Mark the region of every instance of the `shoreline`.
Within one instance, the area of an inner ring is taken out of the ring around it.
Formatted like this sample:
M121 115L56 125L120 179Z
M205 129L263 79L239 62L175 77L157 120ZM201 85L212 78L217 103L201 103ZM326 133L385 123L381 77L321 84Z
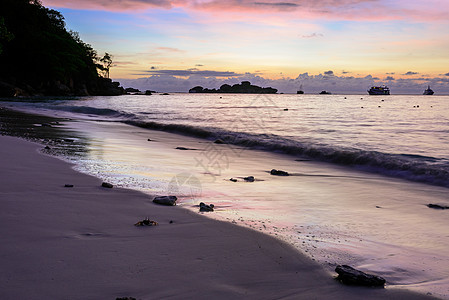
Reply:
M134 297L141 299L172 296L176 298L243 298L254 297L265 299L284 297L295 299L339 297L389 298L394 299L403 296L419 299L427 296L398 289L372 289L343 286L337 282L317 264L284 242L259 232L197 215L185 209L155 206L146 194L123 189L103 190L99 179L74 171L69 164L56 158L40 154L36 150L41 146L15 138L1 136L0 160L3 166L1 228L3 241L0 255L5 271L1 281L6 299L20 298L27 299L69 296L74 299L110 299L114 297ZM159 226L152 228L135 228L132 224L146 217L159 222ZM73 189L63 188L64 184L75 184Z

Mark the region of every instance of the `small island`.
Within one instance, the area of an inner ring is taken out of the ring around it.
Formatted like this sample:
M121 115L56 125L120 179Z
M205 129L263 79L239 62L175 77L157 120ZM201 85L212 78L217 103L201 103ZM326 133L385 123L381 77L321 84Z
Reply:
M251 85L250 81L242 81L241 84L233 84L235 85L224 84L218 89L212 89L204 88L200 86L197 86L189 90L189 93L234 93L239 94L237 93L250 94L276 94L278 90L270 87L263 88L255 85Z

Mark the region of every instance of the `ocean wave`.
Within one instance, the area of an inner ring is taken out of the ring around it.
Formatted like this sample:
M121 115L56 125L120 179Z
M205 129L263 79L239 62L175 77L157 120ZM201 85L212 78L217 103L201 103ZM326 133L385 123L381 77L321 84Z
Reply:
M53 109L63 111L80 114L91 115L110 117L114 117L118 118L118 117L126 119L134 118L135 116L134 114L128 113L123 112L112 109L104 108L98 108L86 106L68 106L58 105L60 106L55 106L51 108Z
M186 135L212 140L220 139L225 143L244 147L251 149L256 149L286 154L319 161L354 167L364 171L420 182L449 187L449 163L444 160L432 157L413 154L401 154L383 153L381 152L314 144L310 142L302 142L285 138L280 136L269 134L254 134L228 131L215 128L209 128L178 124L166 124L155 122L148 122L140 120L125 120L124 123L135 126L148 129L164 131Z
M449 187L449 162L446 160L428 156L408 153L396 154L318 144L308 141L299 141L272 134L256 134L226 130L210 127L201 127L183 124L163 123L152 121L142 120L146 118L142 113L140 118L134 114L107 108L98 108L86 106L68 106L58 105L51 108L73 113L97 116L148 129L164 131L197 137L210 140L220 139L226 143L252 149L256 149L286 154L319 161L354 167L364 171L426 183Z

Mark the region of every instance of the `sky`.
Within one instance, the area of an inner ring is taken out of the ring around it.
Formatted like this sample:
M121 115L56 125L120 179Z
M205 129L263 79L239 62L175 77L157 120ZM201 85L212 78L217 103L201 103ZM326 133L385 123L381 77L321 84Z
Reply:
M204 0L42 0L43 5L60 11L65 18L67 28L79 32L82 39L93 46L101 55L107 52L113 55L114 66L111 70L111 77L121 82L123 86L172 92L184 92L196 85L218 89L222 83L237 83L245 79L262 86L271 86L286 94L301 89L308 93L326 90L341 93L364 93L372 85L387 84L394 93L422 93L429 83L436 92L449 94L449 0L286 0L282 1L264 0L234 0L228 1Z

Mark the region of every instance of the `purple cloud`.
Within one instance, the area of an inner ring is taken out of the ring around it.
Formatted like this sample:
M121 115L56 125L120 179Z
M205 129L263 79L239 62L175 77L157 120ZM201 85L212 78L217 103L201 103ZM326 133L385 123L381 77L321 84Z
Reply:
M154 70L154 69L144 72L153 75L161 75L178 76L185 77L192 76L197 75L195 76L214 77L234 77L243 75L241 74L235 73L235 72L223 71L221 71L200 70L196 68L190 68L192 69L182 70Z

